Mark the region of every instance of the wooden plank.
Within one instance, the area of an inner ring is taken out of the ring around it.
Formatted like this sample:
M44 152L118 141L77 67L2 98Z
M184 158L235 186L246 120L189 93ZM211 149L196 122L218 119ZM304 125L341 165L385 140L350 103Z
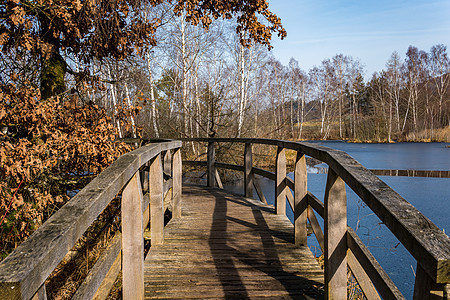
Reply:
M347 229L347 203L345 186L344 182L331 168L328 173L325 194L325 212L324 225L325 237L324 250L325 291L327 299L345 299L347 295L347 261L346 257L347 247L346 233Z
M266 199L258 182L258 181L255 180L255 178L253 178L252 182L255 189L259 198L264 204L268 204L267 200ZM254 174L252 172L252 176L254 177Z
M244 171L244 167L241 165L228 164L228 163L215 162L215 167L217 168L221 168L234 170L243 172Z
M122 281L123 287L123 299L143 299L144 293L144 270L143 266L144 258L143 231L142 205L143 199L142 191L140 185L139 171L135 174L125 187L122 193L121 211L122 223L122 245L123 263L122 267L123 273L123 277ZM150 168L150 175L152 180L152 165ZM161 157L158 154L157 158Z
M217 186L221 189L223 189L223 185L221 180L220 175L217 169L215 169L215 178Z
M93 299L95 294L102 284L106 276L110 270L117 258L121 251L121 243L122 237L119 232L112 240L108 247L104 250L102 254L83 282L77 290L71 300L76 300Z
M86 230L111 201L138 170L144 164L162 150L181 146L181 142L176 141L159 144L155 144L142 147L120 157L93 180L50 218L24 242L20 245L6 258L0 264L0 299L7 299L15 297L22 297L29 300L42 285L50 274L57 266ZM27 252L27 256L22 255Z
M416 276L415 280L414 289L413 299L416 300L428 300L432 299L432 295L431 293L433 285L433 281L430 277L425 271L419 263L417 263L416 272Z
M347 243L348 247L352 252L355 257L361 265L372 282L380 295L384 299L405 299L404 297L389 277L354 231L349 226L347 229Z
M215 146L214 142L208 142L207 155L207 186L210 187L214 187L215 185L215 171L214 173L215 167Z
M275 181L276 179L276 174L273 172L268 171L260 168L254 167L252 169L252 173Z
M308 192L308 205L312 207L323 219L324 217L324 210L325 212L324 204L316 197L312 194L313 193Z
M285 149L278 146L277 150L276 163L276 170L275 193L275 204L276 214L282 215L286 215L286 185L285 181L286 175L286 162Z
M172 174L172 155L170 150L168 150L163 153L162 152L163 158L163 169L164 173L168 174Z
M307 196L307 176L306 161L306 157L303 153L297 152L294 173L294 181L295 185L294 194L294 216L295 244L298 246L307 246L307 230L306 226L307 220L307 209L308 205Z
M253 186L252 179L253 181L252 170L252 144L250 143L245 143L244 156L244 193L245 197L252 198L253 196Z
M175 150L173 158L173 175L172 173L173 180L172 185L173 183L172 206L172 213L173 218L178 218L182 216L182 168L181 147Z
M152 245L155 245L163 243L164 237L164 200L162 172L161 160L161 156L157 155L150 163L150 177L149 181L150 187L150 216L151 227Z
M373 284L367 274L354 255L350 249L348 249L347 254L347 262L350 269L358 284L362 290L365 296L369 300L377 300L381 299Z
M33 297L32 300L47 300L47 296L45 284L43 284L36 293Z
M122 257L121 253L119 253L110 269L106 275L102 283L92 299L97 300L103 300L107 299L110 293L121 270Z
M181 218L170 221L166 227L166 236L170 236L164 244L151 247L145 263L145 291L147 299L199 298L205 299L222 298L242 299L256 297L295 299L323 299L323 272L308 247L296 247L293 243L294 228L286 216L274 214L274 208L266 205L257 200L229 194L216 188L203 189L199 187L190 186L183 189L183 201L186 214Z
M322 230L317 219L313 210L310 205L309 207L308 205L308 210L307 212L309 221L318 242L322 251L323 253L324 251L324 235Z

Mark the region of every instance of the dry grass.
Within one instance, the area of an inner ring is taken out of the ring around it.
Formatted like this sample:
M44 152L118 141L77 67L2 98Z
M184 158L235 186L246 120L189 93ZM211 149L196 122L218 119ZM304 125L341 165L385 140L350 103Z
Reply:
M430 129L424 130L418 133L409 133L406 137L406 141L415 142L441 142L450 143L450 126L446 126L448 127L431 130Z

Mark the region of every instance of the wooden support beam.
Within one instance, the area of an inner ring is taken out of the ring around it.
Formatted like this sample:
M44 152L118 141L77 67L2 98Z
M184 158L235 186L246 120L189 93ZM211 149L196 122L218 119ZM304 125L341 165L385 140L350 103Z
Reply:
M150 190L150 217L151 227L152 245L162 244L164 237L164 203L163 198L164 194L163 189L163 176L161 162L161 155L157 155L150 163L150 176L149 180Z
M215 147L214 142L208 142L207 157L207 186L210 187L214 187L215 185Z
M32 300L47 300L47 296L45 284L43 284L38 290L34 296L33 296Z
M294 174L294 183L295 187L294 192L294 224L295 246L307 246L307 230L306 226L307 220L307 209L308 205L307 196L307 176L306 161L306 157L303 153L297 152Z
M143 230L142 204L143 199L139 175L137 171L122 191L121 217L122 215L122 238L123 260L123 278L122 282L123 286L123 299L143 299L144 295L144 267L143 269L144 259Z
M112 267L117 260L121 251L121 235L119 231L115 236L99 258L83 282L74 295L71 299L75 300L94 299L94 297L100 288L105 288L109 285L104 285L103 283L105 280ZM115 277L109 281L114 282L117 277L117 273ZM107 296L110 290L99 293L106 293Z
M286 185L285 181L286 173L286 160L285 149L279 146L277 150L276 163L276 170L275 193L275 210L277 214L286 215Z
M217 169L215 169L215 178L217 186L221 189L223 189L223 185L221 180L220 175Z
M428 300L432 299L431 293L433 285L433 281L419 263L417 263L416 271L416 275L414 289L413 299L416 300Z
M347 228L347 203L345 186L345 182L331 169L329 169L326 186L324 203L325 205L325 216L324 221L325 241L324 245L325 251L324 255L325 287L325 299L346 299L347 295L347 260L346 256L347 250L347 240L346 236Z
M308 206L308 210L307 213L309 221L318 242L322 251L323 253L324 251L324 235L319 223L317 219L313 209L312 210L311 206Z
M172 173L172 177L173 181L172 182L173 186L172 195L172 218L178 218L182 216L182 209L181 205L182 197L182 168L181 147L175 150L173 157Z
M172 155L170 150L166 150L164 154L164 162L163 169L166 174L171 174L172 172Z
M245 143L244 158L244 193L245 197L252 198L253 196L253 186L252 179L253 181L252 170L252 144L250 143Z
M362 290L365 296L369 300L379 300L381 299L372 282L364 269L358 261L350 249L348 249L347 254L347 259L348 265L358 284Z
M255 180L254 175L252 172L252 179L253 185L257 193L259 198L260 198L260 201L266 204L268 204L267 200L266 199L258 182L258 181Z

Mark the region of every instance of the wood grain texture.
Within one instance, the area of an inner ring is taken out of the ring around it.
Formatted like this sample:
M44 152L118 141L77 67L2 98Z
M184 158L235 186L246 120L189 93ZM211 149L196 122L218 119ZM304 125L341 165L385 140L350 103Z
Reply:
M324 250L325 289L327 299L345 299L347 294L347 261L346 257L347 247L347 241L346 237L347 227L347 203L345 186L344 182L331 168L328 173L327 181L326 185L324 202L325 206L324 229Z
M252 198L253 196L253 185L252 180L253 182L252 169L252 145L251 143L247 143L245 144L244 155L244 193L245 197Z
M286 189L287 187L285 182L286 174L286 156L285 152L286 152L284 148L278 147L277 151L276 162L276 170L275 193L275 204L276 214L285 215L286 213Z
M307 219L307 209L308 205L307 198L307 178L306 157L303 153L297 152L294 171L294 214L295 242L296 246L307 246L307 231L306 227Z
M165 241L163 245L152 246L145 262L145 299L201 298L206 299L249 299L253 298L302 299L323 299L323 273L308 247L295 247L294 242L294 228L286 216L276 215L273 208L259 201L230 194L215 188L211 189L190 186L183 189L183 217L171 220L165 228Z

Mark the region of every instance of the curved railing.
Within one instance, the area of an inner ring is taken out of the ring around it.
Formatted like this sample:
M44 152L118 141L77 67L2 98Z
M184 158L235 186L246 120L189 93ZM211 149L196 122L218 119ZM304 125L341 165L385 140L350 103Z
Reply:
M143 269L144 256L143 229L150 220L152 245L162 242L164 222L164 205L163 200L165 192L171 187L171 201L173 217L179 217L181 213L181 159L180 148L182 144L180 141L167 141L154 144L150 144L128 153L119 158L93 180L50 218L35 232L6 258L0 263L0 299L46 299L45 281L91 224L117 195L121 193L121 232L116 235L109 246L88 275L72 299L91 299L101 285L106 281L102 280L112 272L117 276L122 262L123 282L123 298L128 299L140 299L144 292ZM164 178L168 179L164 185ZM174 155L172 160L171 149Z
M405 299L357 235L347 224L347 204L345 187L346 183L368 206L398 239L417 261L416 279L414 290L414 299L429 299L436 289L444 297L448 297L450 278L450 240L447 235L409 203L371 172L344 152L309 143L262 139L192 138L182 140L188 142L208 142L207 161L184 161L185 165L207 166L207 186L214 186L216 182L221 185L216 168L232 169L244 172L244 195L252 198L253 186L262 201L266 202L260 187L254 179L255 174L275 181L275 209L277 214L286 214L286 197L294 213L295 241L296 245L307 245L307 218L324 253L325 281L326 299L347 299L347 268L348 266L368 299ZM325 192L324 204L307 190L306 154L329 165L329 169ZM276 173L253 167L252 162L252 144L277 146ZM241 143L246 145L243 155L243 166L215 162L215 143ZM294 181L286 176L285 149L297 151L294 169ZM315 215L314 210L324 219L324 232L320 227Z

